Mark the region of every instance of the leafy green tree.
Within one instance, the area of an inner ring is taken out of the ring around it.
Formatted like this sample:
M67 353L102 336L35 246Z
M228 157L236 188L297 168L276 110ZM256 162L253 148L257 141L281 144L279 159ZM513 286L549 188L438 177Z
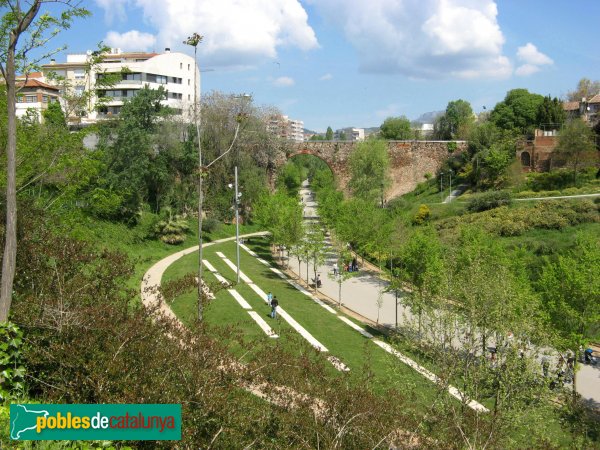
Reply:
M328 125L325 135L325 140L329 141L333 140L334 133L333 132L332 128L329 126Z
M271 234L271 242L276 246L285 246L289 249L293 248L303 237L304 233L302 215L302 208L295 197L288 196L285 192L278 191L274 194L267 193L260 198L255 206L253 213L253 217L255 221L267 229ZM280 252L280 257L282 260L283 256Z
M326 254L325 240L325 236L321 225L315 222L310 222L306 230L305 239L308 253L308 257L313 266L313 269L315 292L318 292L317 277L319 267L324 263Z
M405 301L411 309L416 312L418 319L418 331L421 335L423 312L428 310L437 305L444 288L444 270L443 249L433 229L426 229L416 229L401 250L401 264L398 271L398 277L392 284L392 289L401 289L404 282L410 286L411 292L405 297Z
M574 181L577 182L577 174L582 165L595 162L596 158L595 138L593 130L589 127L580 118L569 121L560 132L558 145L554 151L560 160L571 167L574 173Z
M541 293L546 308L549 313L553 325L558 332L558 339L556 343L559 349L570 349L576 356L580 346L586 345L587 332L591 324L598 323L600 319L600 243L598 236L579 234L574 247L564 255L558 255L554 260L546 259L538 284L538 288ZM575 393L575 384L573 388Z
M142 206L151 196L156 197L157 191L169 178L164 164L167 157L161 152L156 152L153 145L160 120L170 114L169 109L161 104L166 95L165 89L152 90L145 86L137 95L123 105L116 123L116 128L110 123L101 129L100 144L104 169L102 176L98 181L98 190L94 191L96 196L102 192L111 197L118 196L121 200L116 210L112 211L111 217L136 222ZM95 204L91 203L92 211Z
M533 129L539 125L538 118L538 114L540 107L544 101L544 97L538 94L531 93L526 89L513 89L507 93L504 100L495 106L490 115L490 121L500 128L506 130L515 130L522 134L526 134L533 135Z
M342 130L339 134L338 138L340 141L344 141L347 140L347 136L345 132L343 131Z
M65 116L59 103L57 102L51 102L46 109L42 112L42 116L46 124L63 128L67 125Z
M367 199L372 201L381 197L382 193L390 185L389 172L389 165L390 165L386 142L378 140L360 142L349 158L351 176L349 184L350 189L355 196L363 199Z
M7 320L11 304L15 271L17 244L16 234L17 226L16 181L17 124L16 111L16 97L17 91L16 76L18 72L25 73L31 72L38 62L54 52L42 54L38 60L28 60L30 52L40 48L44 48L48 41L55 36L63 29L68 28L75 17L81 17L89 14L87 10L80 8L78 2L67 0L63 1L64 9L58 17L52 16L50 8L40 15L41 9L54 1L32 0L24 5L17 0L4 0L0 2L3 14L0 29L0 71L6 84L7 102L7 123L6 168L7 177L6 202L6 222L0 286L0 323Z
M557 98L552 98L549 96L545 96L539 107L537 117L537 123L540 125L549 125L557 129L559 129L565 121L566 117L562 102Z
M407 140L412 138L412 133L410 121L405 115L398 117L387 117L380 127L381 132L381 136L383 139L396 140Z
M438 117L434 125L434 135L441 139L467 139L469 135L475 119L472 108L469 102L461 99L449 102L444 114Z

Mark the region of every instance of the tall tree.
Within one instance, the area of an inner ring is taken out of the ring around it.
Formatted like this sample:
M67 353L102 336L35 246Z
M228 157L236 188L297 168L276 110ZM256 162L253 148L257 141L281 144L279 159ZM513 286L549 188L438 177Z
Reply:
M490 121L500 128L506 130L516 130L521 133L533 134L533 129L539 125L538 118L538 113L540 106L544 101L544 97L538 94L531 93L526 89L513 89L507 93L504 100L496 104L490 115Z
M350 156L349 160L351 175L349 186L354 195L361 198L371 200L379 199L382 194L389 185L389 157L387 151L387 145L385 141L377 140L370 140L359 143L357 147Z
M332 128L329 126L328 125L325 136L325 140L329 141L333 140L334 133L333 132Z
M545 96L539 107L537 115L537 121L540 126L549 126L556 129L560 128L565 121L566 115L561 101L557 98L552 98L549 96Z
M558 256L554 261L546 260L538 283L546 308L550 315L553 325L559 334L559 341L556 343L559 349L569 349L576 355L580 346L587 345L586 338L587 331L590 325L600 322L600 242L597 236L579 234L574 247L567 254Z
M596 160L595 138L593 130L589 127L580 118L569 121L561 131L558 145L555 151L559 158L565 163L572 167L574 174L574 180L576 183L578 171L582 165L587 163L586 158L588 158L592 161Z
M469 102L460 99L448 103L445 113L438 117L434 125L434 134L441 139L467 139L469 135L475 119L472 108Z
M1 0L2 22L0 26L0 71L6 83L7 101L7 141L6 150L7 170L5 238L0 289L0 323L7 320L11 302L15 272L17 245L16 238L17 216L16 187L16 150L17 142L16 95L17 91L16 78L18 70L28 74L36 65L38 61L49 56L46 53L38 60L29 60L28 56L32 50L45 47L48 41L63 29L68 28L73 18L88 15L87 10L78 7L79 2L67 0L61 2L66 9L57 18L48 13L38 16L43 5L57 2L40 0L33 0L24 7L19 0ZM23 38L23 45L19 44Z
M381 132L381 136L383 139L396 140L406 140L411 139L413 134L411 129L411 125L409 120L405 115L398 117L387 117L380 127Z
M567 93L567 99L570 101L575 101L579 102L584 98L589 99L595 95L600 93L600 81L598 80L593 81L587 78L582 78L578 83L576 89Z

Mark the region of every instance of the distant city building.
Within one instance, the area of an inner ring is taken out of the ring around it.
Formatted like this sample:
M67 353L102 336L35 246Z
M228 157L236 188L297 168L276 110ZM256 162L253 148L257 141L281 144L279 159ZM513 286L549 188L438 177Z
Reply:
M335 135L336 139L342 140L355 141L363 141L365 138L365 132L364 128L347 127L349 128L345 128L336 130Z
M16 101L16 116L20 118L25 116L30 111L34 111L39 122L43 122L43 111L47 108L50 103L59 101L59 89L42 81L43 75L39 72L34 72L25 77L17 77L17 85L18 91Z
M58 63L53 60L41 68L46 82L56 84L56 76L66 80L69 87L68 95L76 97L90 90L95 91L85 108L72 111L66 107L69 123L93 123L100 119L108 118L118 115L125 101L134 97L145 85L152 89L158 89L161 85L167 91L167 98L162 102L179 113L190 112L194 101L194 71L197 70L194 59L184 53L172 52L167 48L164 53L123 52L119 49L111 49L110 53L105 55L102 63L88 71L87 69L92 56L91 52L84 54L68 54L66 63ZM96 82L107 73L119 73L122 78L109 88L97 89ZM103 98L102 102L98 104L98 98ZM63 97L63 106L67 106Z
M290 119L289 116L276 114L269 117L267 125L267 130L283 139L299 142L303 142L305 140L304 131L304 122L300 120Z

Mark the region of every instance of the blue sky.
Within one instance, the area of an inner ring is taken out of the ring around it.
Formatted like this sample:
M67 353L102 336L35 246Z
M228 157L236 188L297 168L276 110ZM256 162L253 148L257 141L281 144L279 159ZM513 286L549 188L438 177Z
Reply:
M199 61L202 70L211 69L202 75L202 90L252 94L257 104L274 106L290 117L303 120L306 128L321 131L349 126L368 127L380 125L387 116L405 115L413 119L425 112L444 109L449 101L461 98L470 102L476 112L493 107L510 89L522 87L544 95L562 96L583 77L598 79L600 71L597 21L600 16L600 2L595 0L303 0L90 0L86 2L93 16L79 21L53 41L53 45L68 44L68 52L77 53L95 48L99 41L127 50L161 51L166 47L192 54L181 42L195 30L206 37L199 49Z

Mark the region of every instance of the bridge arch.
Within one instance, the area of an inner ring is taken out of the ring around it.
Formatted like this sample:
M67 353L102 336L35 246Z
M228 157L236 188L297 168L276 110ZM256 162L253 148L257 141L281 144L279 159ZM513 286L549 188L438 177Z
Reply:
M467 141L387 141L388 153L390 161L390 176L393 183L385 195L390 198L412 191L417 184L425 180L425 174L437 173L448 158L453 155L457 155L467 150ZM350 177L349 158L359 143L354 141L308 141L294 143L285 155L277 161L275 171L283 166L289 159L301 154L307 154L318 157L328 165L340 189L348 193L348 184Z

